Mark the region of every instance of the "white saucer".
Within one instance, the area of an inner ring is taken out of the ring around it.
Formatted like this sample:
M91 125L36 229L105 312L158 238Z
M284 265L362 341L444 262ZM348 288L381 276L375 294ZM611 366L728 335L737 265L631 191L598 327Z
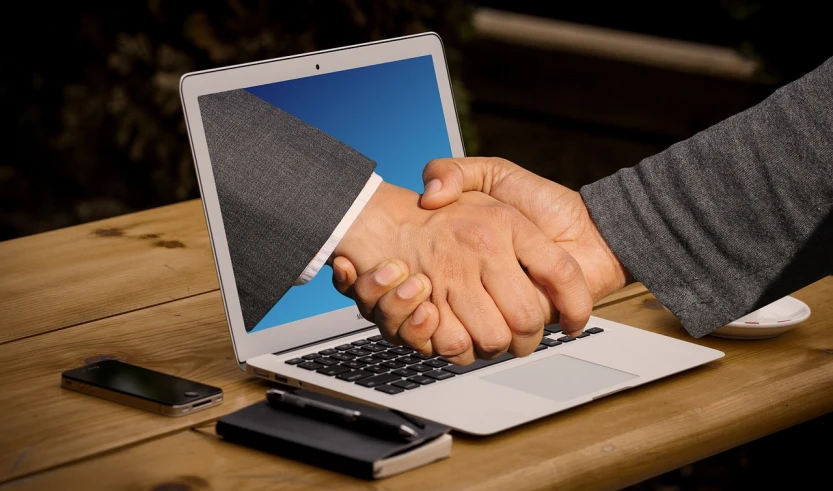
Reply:
M811 310L805 303L791 296L786 296L714 331L711 335L719 337L734 339L765 339L777 336L794 328L810 316Z

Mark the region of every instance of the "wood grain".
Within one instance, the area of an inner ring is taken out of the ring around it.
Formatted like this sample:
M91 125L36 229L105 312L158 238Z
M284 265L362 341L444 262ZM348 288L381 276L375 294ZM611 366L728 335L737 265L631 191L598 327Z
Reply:
M0 346L0 373L6 374L0 382L0 414L8 415L0 420L0 434L4 435L0 449L0 481L31 473L76 459L170 432L180 430L254 402L263 397L261 383L247 378L236 364L218 291L200 295L17 341ZM133 409L68 391L59 386L60 372L85 364L98 357L115 357L131 363L222 387L225 393L225 401L222 406L181 419L162 418Z
M246 379L231 360L217 292L13 343L14 351L0 356L0 370L8 374L0 389L5 396L1 405L4 439L0 463L6 481L64 464L77 463L14 482L15 487L46 488L73 483L86 489L145 489L161 483L190 482L194 489L334 488L369 487L365 483L179 430L203 422L262 398L263 385ZM388 489L423 489L427 481L439 489L619 488L833 410L833 304L833 278L829 277L795 294L811 306L814 315L799 328L772 340L743 342L708 337L695 341L724 351L727 357L719 361L486 439L456 435L452 459L384 481L381 486ZM112 352L137 363L222 386L227 394L223 406L179 420L161 418L61 390L57 384L59 371L76 365L86 355ZM598 315L690 341L674 317L644 294L598 309ZM54 402L44 407L43 396ZM123 449L103 456L104 450Z
M2 324L0 344L22 338L217 289L218 285L201 203L196 200L5 242L0 247L0 317Z

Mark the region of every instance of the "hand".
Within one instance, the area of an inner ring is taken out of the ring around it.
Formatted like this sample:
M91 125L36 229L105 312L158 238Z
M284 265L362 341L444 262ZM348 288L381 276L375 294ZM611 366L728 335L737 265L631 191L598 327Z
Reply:
M561 322L573 326L585 326L592 307L592 301L579 267L570 255L554 244L536 227L516 210L481 193L462 193L456 202L437 210L423 210L418 205L419 195L383 182L336 248L333 256L343 256L351 262L359 273L367 273L385 258L396 257L402 261L391 261L367 275L379 286L399 285L410 272L423 273L415 288L424 294L425 289L430 289L430 300L436 310L426 307L437 319L437 329L428 338L403 340L398 334L400 325L395 326L377 309L368 309L358 290L343 290L356 299L363 316L380 324L383 335L395 342L404 341L423 352L441 354L456 363L471 363L476 357L493 358L509 350L519 356L532 353L540 340L543 327L554 314L554 308L561 312Z
M579 193L534 174L507 160L498 158L477 158L439 159L429 163L422 174L425 187L420 203L425 209L437 209L455 201L465 191L480 191L517 209L535 224L551 239L574 257L581 267L595 302L620 289L631 281L630 275L609 247L593 221Z
M469 158L465 159L442 159L429 163L422 176L427 187L421 199L422 206L428 209L436 209L454 201L465 191L475 190L487 193L501 201L515 207L542 229L544 233L573 255L580 265L595 302L624 286L630 279L630 275L609 248L593 222L579 194L527 171L506 160L494 158ZM394 319L402 333L425 333L434 329L433 319L424 315L431 310L431 305L420 296L419 302L405 302L395 293L394 286L383 288L357 275L352 264L344 258L335 258L334 263L334 282L341 292L353 289L355 297L362 298L364 310L375 310L380 328L392 328L384 325L384 319ZM581 331L568 324L561 324L566 334L577 334Z

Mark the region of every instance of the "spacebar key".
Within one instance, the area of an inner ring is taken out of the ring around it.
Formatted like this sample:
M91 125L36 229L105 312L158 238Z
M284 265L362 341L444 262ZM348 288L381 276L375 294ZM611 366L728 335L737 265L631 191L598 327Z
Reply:
M493 360L477 360L473 363L465 366L451 365L441 368L444 370L458 375L468 373L475 370L483 368L515 358L515 356L509 353L506 353Z

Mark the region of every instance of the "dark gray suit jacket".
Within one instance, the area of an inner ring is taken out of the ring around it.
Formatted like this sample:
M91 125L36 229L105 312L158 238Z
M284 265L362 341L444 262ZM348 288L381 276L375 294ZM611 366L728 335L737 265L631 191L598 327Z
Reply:
M833 57L815 71L775 92L761 104L722 122L634 166L582 188L580 192L603 236L636 280L641 282L679 318L690 334L699 337L833 272Z
M375 168L375 163L350 147L244 90L235 90L198 97L199 103L233 269L246 329L250 331L288 290L325 243L360 193Z

